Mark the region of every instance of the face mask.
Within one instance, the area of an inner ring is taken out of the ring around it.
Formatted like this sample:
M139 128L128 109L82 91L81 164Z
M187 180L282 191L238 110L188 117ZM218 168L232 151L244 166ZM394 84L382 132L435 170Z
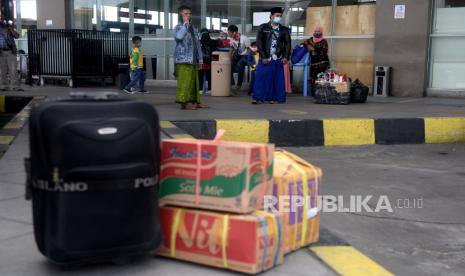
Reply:
M256 47L251 47L250 49L252 50L250 51L257 52L258 48Z
M321 38L322 37L322 33L320 32L315 32L314 35L315 38Z
M282 18L280 17L274 17L273 19L273 23L280 24L282 20Z

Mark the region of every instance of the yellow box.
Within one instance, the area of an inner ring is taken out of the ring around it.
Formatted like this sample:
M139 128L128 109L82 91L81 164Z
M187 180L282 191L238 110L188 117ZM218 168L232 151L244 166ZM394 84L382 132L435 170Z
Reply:
M269 205L265 207L265 211L279 212L283 218L283 240L286 254L299 249L313 243L317 242L319 238L320 212L318 208L318 201L322 175L322 170L291 153L283 150L275 151L274 166L274 177L273 197L274 201L273 210L268 210ZM290 203L289 209L286 203Z

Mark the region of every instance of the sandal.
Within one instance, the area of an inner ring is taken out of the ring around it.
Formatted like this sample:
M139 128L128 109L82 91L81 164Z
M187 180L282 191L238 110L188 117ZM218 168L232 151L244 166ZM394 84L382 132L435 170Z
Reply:
M197 109L195 105L191 104L185 104L183 107L183 109L188 110L195 110Z
M207 105L201 104L200 103L196 105L196 108L201 109L206 109L211 108Z

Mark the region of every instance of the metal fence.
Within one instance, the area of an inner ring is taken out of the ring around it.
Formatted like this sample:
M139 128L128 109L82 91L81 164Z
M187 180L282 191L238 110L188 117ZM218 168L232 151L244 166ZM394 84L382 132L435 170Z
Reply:
M75 85L75 78L100 78L115 77L118 71L118 63L128 63L129 46L127 33L118 33L82 30L28 30L29 77L36 76L40 78L53 77L60 77L72 79Z

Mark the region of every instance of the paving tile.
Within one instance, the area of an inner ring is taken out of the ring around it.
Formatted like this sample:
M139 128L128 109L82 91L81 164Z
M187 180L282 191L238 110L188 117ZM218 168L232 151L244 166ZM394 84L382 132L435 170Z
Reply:
M332 270L322 263L312 255L307 250L303 249L285 256L284 263L280 266L266 274L268 276L287 275L298 276L321 275L336 275Z
M20 223L2 219L0 219L0 247L3 247L1 243L7 241L16 237L19 237L27 233L32 233L33 231L32 226L33 225Z
M26 175L24 171L23 169L23 171L8 173L6 173L0 174L0 183L16 184L21 185L25 185L26 179Z
M74 271L67 271L66 276L82 275L91 276L124 275L138 276L171 275L208 276L227 276L242 275L232 272L164 258L144 257L129 265L119 266L111 265L96 265L87 267ZM5 241L0 244L0 275L23 275L48 276L63 275L63 271L49 263L40 253L37 249L33 235L27 235ZM283 276L294 275L298 276L303 275L309 276L316 275L334 275L332 272L306 252L301 250L288 256L285 260L285 264L265 273L259 274L265 276Z
M0 202L6 200L23 196L25 192L25 187L20 185L14 185L5 183L1 183L4 181L0 180Z
M25 223L32 223L32 213L31 202L26 200L22 198L11 199L13 200L7 200L0 202L0 219L9 219L7 220L17 221Z

